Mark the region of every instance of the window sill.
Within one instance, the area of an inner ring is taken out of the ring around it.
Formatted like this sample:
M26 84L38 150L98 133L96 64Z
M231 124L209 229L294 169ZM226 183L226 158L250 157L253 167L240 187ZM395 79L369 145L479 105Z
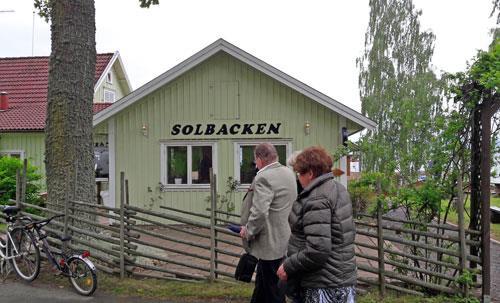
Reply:
M251 185L252 184L240 184L239 186L238 184L237 191L240 192L247 192Z
M161 189L162 192L175 192L196 191L201 191L205 192L206 191L210 192L210 186L208 185L190 185L184 184L186 185L180 185L171 184L167 185L163 185Z

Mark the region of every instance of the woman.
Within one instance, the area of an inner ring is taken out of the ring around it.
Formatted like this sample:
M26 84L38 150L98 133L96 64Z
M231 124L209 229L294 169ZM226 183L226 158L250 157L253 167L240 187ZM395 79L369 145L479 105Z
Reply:
M294 302L309 303L353 303L355 299L356 271L354 245L355 229L353 219L351 202L345 187L336 181L331 171L332 165L332 159L323 147L310 147L298 155L293 168L297 173L299 181L304 189L295 201L289 218L292 234L289 241L287 257L282 265L278 268L277 274L280 280L298 281L298 291L294 298Z

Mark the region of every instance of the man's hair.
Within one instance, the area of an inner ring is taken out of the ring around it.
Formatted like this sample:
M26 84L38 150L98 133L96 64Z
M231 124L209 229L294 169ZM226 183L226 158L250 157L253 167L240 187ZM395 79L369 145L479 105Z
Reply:
M256 146L254 151L254 155L256 158L260 158L261 160L267 164L277 161L278 161L278 155L276 149L272 144L266 143L261 143Z
M293 167L295 171L302 174L307 172L312 171L314 177L317 177L326 173L330 172L333 164L332 159L324 148L319 146L315 146L304 149L297 157L295 163Z

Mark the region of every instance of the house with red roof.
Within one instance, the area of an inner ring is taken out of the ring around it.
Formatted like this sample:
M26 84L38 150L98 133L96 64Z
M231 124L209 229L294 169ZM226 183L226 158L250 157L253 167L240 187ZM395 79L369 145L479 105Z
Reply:
M17 157L22 159L27 158L31 164L39 168L42 175L45 171L44 163L45 143L44 132L46 120L49 66L49 56L43 57L30 57L0 58L0 156L6 156ZM96 60L95 82L94 89L94 113L101 111L132 91L132 88L119 53L120 52L98 54ZM108 136L97 128L94 132L94 140L97 145L106 145Z

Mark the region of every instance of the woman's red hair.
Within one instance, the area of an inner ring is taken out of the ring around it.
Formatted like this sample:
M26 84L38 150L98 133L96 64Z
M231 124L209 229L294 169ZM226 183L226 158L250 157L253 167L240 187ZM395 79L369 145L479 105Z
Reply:
M302 174L311 171L315 177L331 172L331 170L333 163L332 159L328 153L323 147L318 146L314 146L305 149L297 156L296 161L293 167L295 171Z

